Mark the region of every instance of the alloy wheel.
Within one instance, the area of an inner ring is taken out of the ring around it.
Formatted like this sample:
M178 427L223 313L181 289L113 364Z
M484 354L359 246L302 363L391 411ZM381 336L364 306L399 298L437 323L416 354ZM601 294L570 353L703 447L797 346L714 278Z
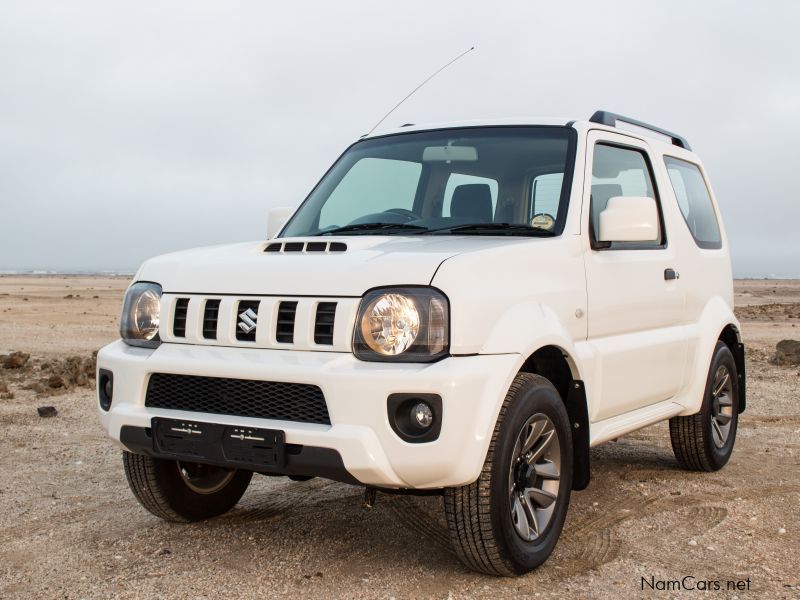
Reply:
M733 385L729 369L724 365L720 365L716 372L713 385L711 391L712 395L711 410L711 432L714 443L717 448L722 448L728 440L730 433L733 416Z
M511 518L517 533L525 542L532 542L542 535L547 527L554 513L559 491L561 468L561 455L560 442L553 423L545 414L537 413L528 419L518 435L514 448L508 476Z
M212 494L221 490L232 480L237 470L196 463L182 462L178 461L176 464L182 479L187 486L193 491L200 494Z

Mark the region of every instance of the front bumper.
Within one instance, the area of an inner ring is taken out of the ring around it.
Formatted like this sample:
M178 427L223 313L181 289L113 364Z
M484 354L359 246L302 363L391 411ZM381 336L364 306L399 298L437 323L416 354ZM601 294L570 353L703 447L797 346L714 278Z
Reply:
M396 364L363 362L348 353L254 349L165 344L154 350L135 348L118 341L103 348L98 355L98 368L112 371L114 378L114 396L109 412L99 409L102 425L111 438L120 445L134 451L142 451L138 446L121 442L122 427L148 429L154 416L247 427L279 429L285 432L286 443L317 449L330 449L338 453L345 470L354 479L364 484L385 487L427 489L465 485L477 479L483 464L500 406L523 358L515 354L450 357L431 364ZM144 406L149 375L156 372L312 384L321 387L327 402L331 425L325 425L151 408ZM419 393L438 394L442 399L442 428L437 440L425 443L407 443L390 428L386 399L392 393ZM326 476L326 470L302 474Z

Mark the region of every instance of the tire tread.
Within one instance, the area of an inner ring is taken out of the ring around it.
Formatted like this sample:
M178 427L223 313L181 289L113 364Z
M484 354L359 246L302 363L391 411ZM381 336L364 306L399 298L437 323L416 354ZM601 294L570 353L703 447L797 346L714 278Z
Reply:
M702 413L680 417L674 417L669 420L669 426L671 442L676 459L681 468L688 470L709 472L715 470L705 451L707 442L706 437L707 433L704 424L705 419Z
M124 469L129 485L135 496L142 506L154 515L166 521L187 523L191 520L176 512L171 506L158 480L155 459L146 456L124 451L123 456Z
M468 485L446 489L444 497L445 509L451 543L461 561L472 570L498 576L513 576L517 574L511 562L503 557L495 536L492 517L490 481L500 428L510 404L524 386L540 383L551 385L545 378L533 374L521 373L513 381L501 407L480 475L476 481Z
M734 393L738 394L736 383L737 374L733 356L725 342L718 341L713 355L705 388L703 401L700 411L693 415L673 417L669 419L670 440L676 460L681 468L692 471L710 472L718 470L727 461L727 457L723 462L715 461L710 449L713 445L709 424L710 414L710 398L709 391L712 384L712 376L720 362L724 360L728 362L730 369L730 375L734 380ZM738 411L738 402L734 402L734 411Z

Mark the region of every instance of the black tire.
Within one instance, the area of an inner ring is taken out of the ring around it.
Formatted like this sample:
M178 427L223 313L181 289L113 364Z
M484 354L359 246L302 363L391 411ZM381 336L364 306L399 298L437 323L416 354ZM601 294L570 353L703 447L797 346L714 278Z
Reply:
M226 513L237 503L247 489L253 472L241 470L229 470L192 463L181 463L177 461L159 459L123 451L123 460L126 477L133 493L142 506L156 516L167 521L180 522L189 522L207 519ZM182 467L187 474L187 468L206 474L206 480L197 479L197 484L193 486L189 483L190 479L181 473Z
M560 535L566 517L572 484L572 444L570 422L563 402L554 386L546 378L531 374L519 374L512 383L500 411L482 470L478 479L471 484L445 490L444 501L451 542L460 560L470 569L491 575L512 576L528 572L542 564L552 552ZM520 460L529 458L538 445L533 444L532 451L519 458L514 458L518 448L517 441L532 420L545 416L552 427L558 444L549 446L560 461L560 477L549 517L536 538L528 542L517 530L516 519L512 515L512 507L519 492L511 492L512 479L520 468L512 468L512 461L520 466Z
M669 420L671 444L678 463L684 469L695 471L717 471L729 461L734 445L738 426L739 396L738 378L734 358L728 346L718 341L713 354L705 387L703 402L700 411L694 415L674 417ZM723 406L722 396L715 393L715 383L719 384L719 374L721 369L727 372L730 386L725 392L726 399ZM725 415L729 416L725 438L720 437L720 425ZM729 405L730 415L726 413Z

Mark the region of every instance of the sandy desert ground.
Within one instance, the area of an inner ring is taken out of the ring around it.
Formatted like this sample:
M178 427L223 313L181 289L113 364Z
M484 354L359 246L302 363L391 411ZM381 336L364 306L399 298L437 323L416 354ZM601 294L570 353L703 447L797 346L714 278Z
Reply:
M737 281L737 306L748 347L749 398L731 463L719 473L697 474L678 470L663 423L593 450L593 482L587 490L574 494L566 526L553 557L535 573L516 579L496 579L467 572L449 548L440 499L380 495L373 511L361 509L362 489L318 479L303 483L257 476L237 508L225 516L199 525L164 524L141 508L127 489L119 452L104 438L97 419L93 389L81 384L93 351L115 338L124 278L0 277L0 355L16 349L32 354L25 368L0 370L0 425L0 597L63 598L122 597L126 598L369 597L579 597L583 598L660 597L800 598L797 552L800 548L800 367L780 367L771 363L776 342L785 338L800 339L800 281ZM702 580L743 582L750 590L709 593L643 591L641 579L672 580L687 576ZM39 418L37 406L56 406L57 417Z

